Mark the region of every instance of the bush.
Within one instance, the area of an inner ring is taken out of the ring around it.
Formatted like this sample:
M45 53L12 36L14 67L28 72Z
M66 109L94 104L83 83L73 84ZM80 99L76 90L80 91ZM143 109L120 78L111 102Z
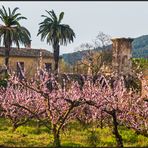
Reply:
M7 80L5 79L1 80L0 81L0 87L2 87L6 88L7 86Z

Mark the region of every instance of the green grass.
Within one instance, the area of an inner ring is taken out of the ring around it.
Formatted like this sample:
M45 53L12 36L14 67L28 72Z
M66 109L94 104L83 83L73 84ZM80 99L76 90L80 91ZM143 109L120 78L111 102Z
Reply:
M12 132L12 128L11 125L8 120L4 119L0 119L0 146L17 147L52 147L53 137L51 133L46 127L42 126L38 128L36 123L32 121L26 125L18 127L15 132ZM116 142L114 136L114 134L113 136L111 130L108 126L102 129L99 128L93 129L90 127L85 128L77 122L74 122L67 126L66 129L62 132L61 137L61 143L63 147L91 147L95 145L95 146L102 147L114 147L116 146ZM119 131L123 138L123 140L124 146L129 147L147 147L148 145L148 138L141 135L136 135L134 131L132 130L126 129L125 127L121 127Z

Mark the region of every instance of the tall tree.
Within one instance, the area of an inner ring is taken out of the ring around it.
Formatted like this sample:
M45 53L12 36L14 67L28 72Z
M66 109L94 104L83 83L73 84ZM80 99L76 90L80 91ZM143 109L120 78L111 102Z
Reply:
M22 16L21 13L17 13L16 11L20 8L17 7L13 9L13 12L9 7L7 12L4 6L2 6L2 8L0 10L0 20L1 20L3 24L0 24L0 42L1 44L1 41L5 48L5 64L7 67L8 70L9 68L9 55L11 48L12 44L15 44L19 49L19 46L20 44L25 45L30 43L30 40L31 36L29 31L24 27L20 25L19 21L22 20L27 19L27 18Z
M94 41L93 40L95 47L95 48L99 48L98 47L103 49L107 46L111 44L111 36L102 32L103 31L99 31L99 32Z
M52 45L54 54L54 63L55 61L54 69L57 74L58 71L59 55L60 45L67 45L67 43L69 43L73 42L75 35L74 31L70 28L70 26L66 24L62 24L61 22L64 16L64 12L61 12L58 17L52 9L52 11L48 11L46 10L49 16L41 15L41 16L45 18L39 25L40 25L39 27L38 34L36 35L41 35L41 41L44 41L46 37L46 39L47 43Z

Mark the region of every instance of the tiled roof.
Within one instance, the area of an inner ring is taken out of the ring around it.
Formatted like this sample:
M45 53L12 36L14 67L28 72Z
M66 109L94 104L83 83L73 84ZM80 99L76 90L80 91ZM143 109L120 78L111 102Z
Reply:
M48 57L46 58L50 57L53 57L53 54L49 51L45 49L40 49L26 48L18 48L20 49L16 48L11 48L10 52L10 56L23 57L39 57L40 55L40 51L42 51L42 57ZM4 47L0 47L0 56L4 56L5 54L5 48Z

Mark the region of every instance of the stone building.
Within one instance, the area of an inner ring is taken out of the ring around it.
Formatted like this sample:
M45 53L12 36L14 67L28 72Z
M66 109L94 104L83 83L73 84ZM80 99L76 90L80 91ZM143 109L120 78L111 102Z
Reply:
M119 75L122 74L124 75L131 74L132 66L132 60L131 62L132 54L132 43L133 39L129 38L114 38L116 39L112 39L112 69L115 75Z
M43 49L34 49L30 47L32 46L27 46L24 48L19 48L21 49L15 48L11 48L10 53L9 63L9 67L11 71L15 71L17 74L19 71L19 67L20 65L23 71L24 69L27 76L31 76L35 74L37 70L37 68L46 68L44 69L49 70L53 69L53 55L50 51ZM4 66L5 54L5 49L4 47L0 47L0 68L1 70Z

